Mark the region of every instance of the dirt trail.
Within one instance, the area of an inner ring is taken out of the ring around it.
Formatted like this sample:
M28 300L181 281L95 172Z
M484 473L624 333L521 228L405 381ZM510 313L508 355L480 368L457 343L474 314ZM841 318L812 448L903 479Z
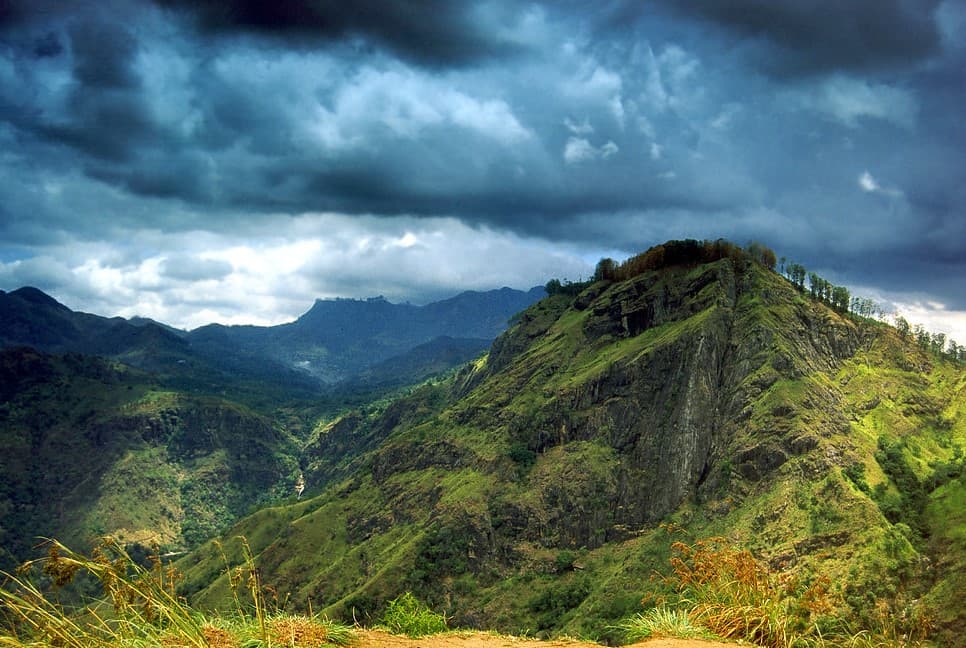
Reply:
M599 644L568 640L545 641L501 636L483 633L454 633L414 639L392 635L384 632L372 630L359 631L357 639L352 644L353 648L602 648ZM735 648L737 644L701 640L669 639L654 639L625 648Z

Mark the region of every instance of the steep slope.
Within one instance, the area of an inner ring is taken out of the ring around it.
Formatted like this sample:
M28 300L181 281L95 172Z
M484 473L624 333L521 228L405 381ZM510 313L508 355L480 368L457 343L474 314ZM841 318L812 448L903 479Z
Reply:
M808 578L818 570L838 578L842 605L872 624L875 609L899 619L914 592L927 589L932 578L948 588L947 574L922 571L931 546L957 542L939 539L909 499L911 490L927 496L941 482L954 494L966 435L963 369L925 357L882 324L850 320L807 298L781 277L741 254L708 263L684 260L621 281L597 282L578 295L555 294L528 309L483 359L443 385L427 388L375 414L356 413L322 429L312 446L314 489L330 484L318 497L290 506L266 509L240 522L230 533L248 536L266 580L291 596L293 604L361 618L408 588L465 625L603 636L607 627L638 608L652 570L664 567L671 540L657 523L671 520L697 535L724 533L779 567ZM206 545L184 562L188 594L210 605L228 600L219 552ZM939 593L935 606L949 613L951 601ZM949 505L937 490L933 511Z
M219 399L186 395L164 390L152 377L115 362L79 354L51 355L28 349L0 350L0 473L4 477L0 491L0 542L4 569L29 556L38 536L53 537L84 547L99 535L110 534L127 543L181 547L193 545L222 530L256 502L289 491L297 474L298 446L294 440L264 418L239 405Z

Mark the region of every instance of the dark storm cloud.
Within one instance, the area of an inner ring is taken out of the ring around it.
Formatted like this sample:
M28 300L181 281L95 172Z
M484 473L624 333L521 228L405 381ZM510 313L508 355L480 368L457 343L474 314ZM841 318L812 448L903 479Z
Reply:
M139 45L132 33L122 25L107 21L82 20L71 24L68 30L74 62L73 77L82 89L122 90L136 90L140 85L140 78L133 66Z
M966 131L958 107L966 103L965 50L958 42L966 21L957 2L738 0L664 0L660 2L412 2L109 0L98 3L0 0L0 240L35 247L51 236L90 241L143 233L143 226L171 233L282 232L309 212L335 212L366 226L346 227L348 250L368 231L416 220L458 219L464 228L628 255L671 237L758 239L837 280L913 288L928 280L950 305L966 299L953 279L966 275L966 236L959 208L966 200ZM161 267L169 279L217 279L227 268L178 262ZM388 242L400 259L411 253Z
M44 58L55 57L61 54L65 50L57 34L53 32L48 33L39 37L34 41L33 54L39 58Z
M835 70L860 72L913 64L938 53L942 41L934 15L940 0L819 0L808 2L797 0L665 0L664 4L679 14L698 17L745 37L760 37L773 47L772 56L763 55L757 63L765 69L778 74L812 74Z
M387 48L403 58L421 64L436 66L461 65L512 52L519 47L498 33L497 16L480 12L474 3L445 0L411 0L407 2L380 0L285 0L274 2L258 0L155 0L162 6L186 10L195 15L199 26L207 32L226 34L245 32L266 36L288 46L296 39L309 43L342 41L347 38L360 37Z
M122 16L72 14L70 10L38 7L31 16L23 15L24 32L35 34L34 38L19 37L8 29L4 32L9 54L21 73L16 77L21 87L9 86L0 91L0 117L42 141L57 147L69 147L94 158L119 163L129 162L138 150L159 134L150 115L151 107L143 96L141 75L135 66L140 46L130 28L121 22ZM56 32L42 21L32 30L32 23L47 15L55 16ZM50 68L58 63L55 59L63 59L68 68ZM36 73L32 68L31 58L39 59Z

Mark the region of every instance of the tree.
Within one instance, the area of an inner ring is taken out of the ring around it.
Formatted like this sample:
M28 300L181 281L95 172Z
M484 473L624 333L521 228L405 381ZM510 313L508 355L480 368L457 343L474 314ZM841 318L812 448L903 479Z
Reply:
M804 284L806 276L806 269L801 264L793 263L788 266L788 272L790 281L801 291L804 291Z
M903 340L907 339L911 331L909 322L903 317L899 316L896 320L896 329L898 334Z
M917 345L924 350L928 350L931 344L931 336L920 323L913 326L913 331Z
M849 308L850 296L848 289L843 286L835 286L832 291L832 300L833 308L843 313L847 312Z
M601 258L595 269L594 280L599 281L605 280L609 281L615 279L617 271L617 264L612 258Z
M960 348L954 339L949 339L947 351L947 355L954 360L958 360L959 356L959 350Z
M945 333L934 333L932 336L931 345L933 353L939 354L943 353L946 345L946 337Z
M814 272L808 273L810 295L813 299L817 299L820 295L820 284L821 278Z

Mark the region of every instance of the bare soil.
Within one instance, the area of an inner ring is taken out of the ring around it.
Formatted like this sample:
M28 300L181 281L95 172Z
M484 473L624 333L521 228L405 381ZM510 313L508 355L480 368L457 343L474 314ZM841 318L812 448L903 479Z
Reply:
M546 641L513 637L484 633L450 633L415 639L398 636L375 630L364 630L359 632L357 638L351 645L355 648L602 648L599 644L570 640L558 640ZM652 639L626 648L735 648L737 644L712 641L685 639Z

